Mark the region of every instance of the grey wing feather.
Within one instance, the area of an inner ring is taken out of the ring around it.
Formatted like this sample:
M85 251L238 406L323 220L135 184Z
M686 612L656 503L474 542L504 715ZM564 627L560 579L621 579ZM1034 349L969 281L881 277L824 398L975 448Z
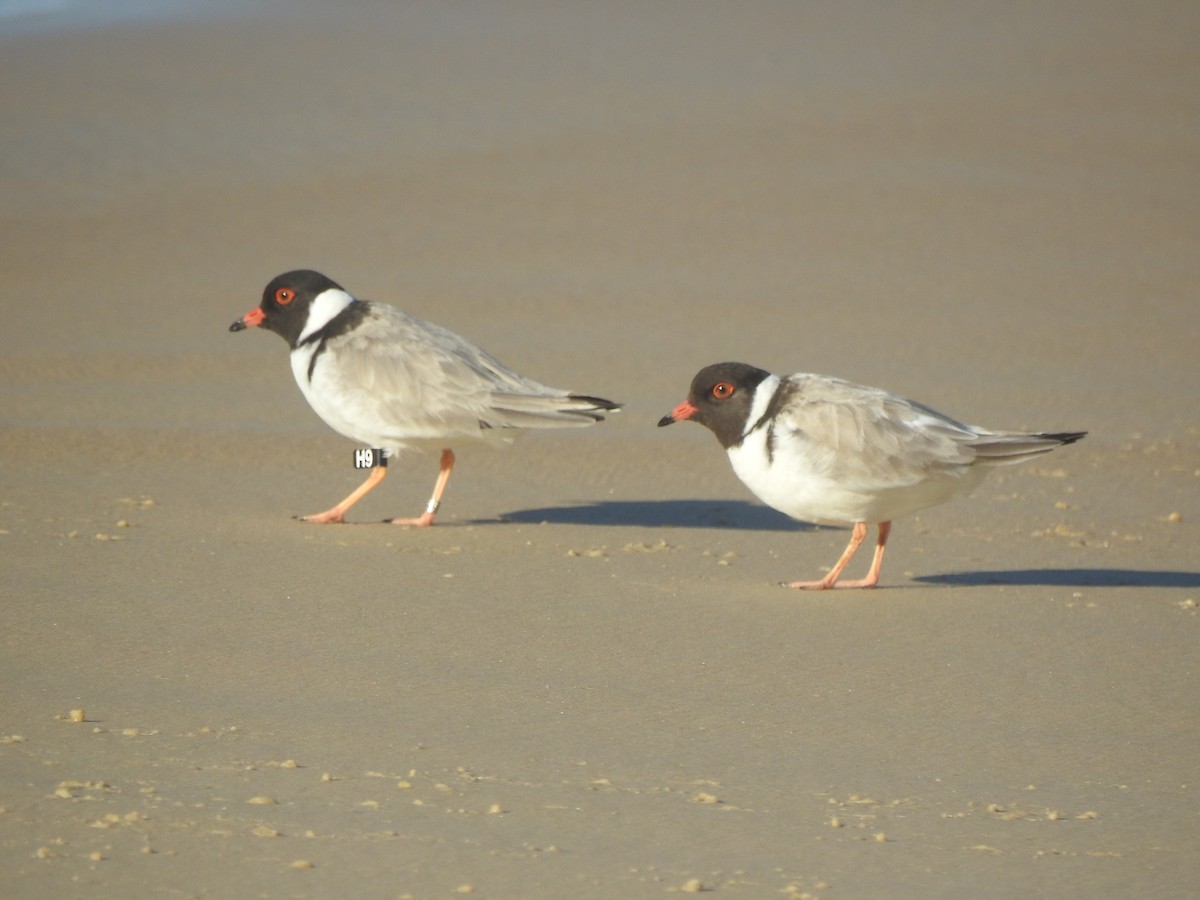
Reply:
M782 424L797 433L811 462L834 477L887 486L921 481L930 478L957 478L970 465L1006 465L1020 462L1081 438L1086 433L1032 434L1013 432L993 432L959 422L927 406L888 392L825 376L799 374L787 378L784 388L790 391Z
M925 406L888 392L829 377L801 374L787 378L786 386L791 392L782 424L797 434L811 465L835 479L891 487L940 477L957 478L978 456L972 445L979 432Z
M520 428L565 426L590 424L601 416L585 412L597 408L594 403L583 403L569 392L552 388L520 375L481 349L452 332L387 305L373 304L361 328L346 336L338 351L342 377L381 407L380 412L406 430L470 433L489 428ZM422 436L413 432L402 436Z

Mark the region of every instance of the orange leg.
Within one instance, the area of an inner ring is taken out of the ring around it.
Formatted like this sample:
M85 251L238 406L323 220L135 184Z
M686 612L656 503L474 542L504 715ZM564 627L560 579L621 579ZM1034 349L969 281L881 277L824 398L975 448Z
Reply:
M301 521L313 523L342 523L346 512L357 502L384 480L388 470L383 466L372 468L368 477L359 487L336 506L324 512L300 517Z
M866 522L856 522L853 527L851 538L846 548L836 564L822 580L813 582L805 582L799 581L786 584L789 588L816 590L835 588L874 588L878 583L885 549L892 522L882 522L878 524L878 535L872 564L866 577L860 580L839 582L839 577L867 535L868 527Z
M440 469L433 493L424 513L420 517L410 518L398 518L390 520L392 524L404 525L420 527L427 527L432 525L455 462L455 457L451 449L447 448L442 451L440 462Z

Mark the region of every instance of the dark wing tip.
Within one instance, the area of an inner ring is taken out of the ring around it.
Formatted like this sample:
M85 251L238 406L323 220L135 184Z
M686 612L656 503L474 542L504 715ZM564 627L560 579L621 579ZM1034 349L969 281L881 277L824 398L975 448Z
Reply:
M585 395L579 395L571 394L568 399L574 401L588 403L598 410L611 411L618 411L624 404L601 398Z
M1039 437L1058 441L1062 444L1071 444L1081 439L1089 433L1086 430L1081 432L1047 433L1036 435Z

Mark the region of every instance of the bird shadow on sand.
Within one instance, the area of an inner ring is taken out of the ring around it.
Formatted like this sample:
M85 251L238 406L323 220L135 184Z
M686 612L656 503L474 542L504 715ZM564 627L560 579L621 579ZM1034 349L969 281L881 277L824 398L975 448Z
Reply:
M1096 568L1070 568L1066 569L1028 569L1022 570L957 572L915 577L913 581L926 584L969 586L1012 585L1019 586L1091 587L1200 588L1200 572Z
M771 509L744 501L663 500L659 501L602 501L513 511L500 515L500 521L530 524L547 523L573 525L740 529L757 531L800 532L815 530L816 526L793 520Z

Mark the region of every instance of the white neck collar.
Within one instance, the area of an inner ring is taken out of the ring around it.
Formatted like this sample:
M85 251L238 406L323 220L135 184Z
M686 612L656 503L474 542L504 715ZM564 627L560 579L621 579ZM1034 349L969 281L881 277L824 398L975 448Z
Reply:
M295 343L300 345L311 335L327 325L333 318L355 301L354 297L343 290L336 288L331 288L324 291L315 298L310 305L308 316L304 329Z

